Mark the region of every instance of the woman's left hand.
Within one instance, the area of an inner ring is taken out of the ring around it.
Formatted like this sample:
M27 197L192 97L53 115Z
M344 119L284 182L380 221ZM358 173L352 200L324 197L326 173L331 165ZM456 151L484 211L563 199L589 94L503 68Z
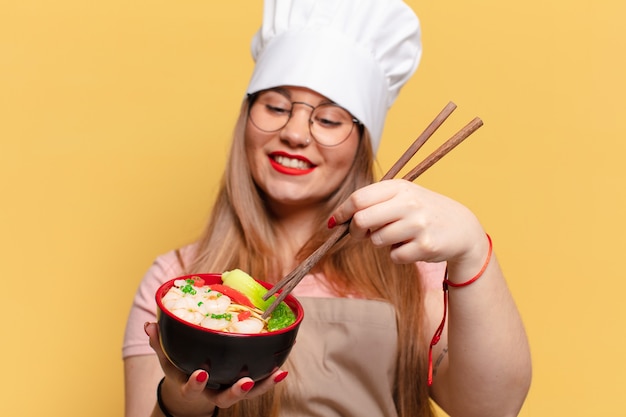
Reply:
M334 211L333 215L337 224L350 221L350 234L355 239L370 239L376 247L390 246L392 260L397 263L410 263L418 261L460 263L480 261L484 260L485 248L475 243L485 241L484 232L478 220L471 211L458 202L406 180L394 179L371 184L356 191Z

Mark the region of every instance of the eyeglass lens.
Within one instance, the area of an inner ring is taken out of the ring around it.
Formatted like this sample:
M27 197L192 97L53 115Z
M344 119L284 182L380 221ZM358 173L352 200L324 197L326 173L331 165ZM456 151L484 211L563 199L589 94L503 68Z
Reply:
M318 143L324 146L337 146L346 140L352 131L355 122L353 117L348 111L333 103L324 103L314 107L306 103L290 101L285 95L273 90L269 90L258 93L250 109L249 117L254 125L261 130L268 132L272 132L280 130L287 124L292 116L292 112L297 104L306 106L312 109L309 119L309 127L311 135Z

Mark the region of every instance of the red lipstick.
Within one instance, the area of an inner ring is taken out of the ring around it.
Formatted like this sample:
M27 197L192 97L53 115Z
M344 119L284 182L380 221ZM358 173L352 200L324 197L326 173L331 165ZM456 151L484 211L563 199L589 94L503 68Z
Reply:
M316 167L309 160L301 156L293 155L288 154L284 152L275 152L269 155L269 160L272 167L278 172L282 174L289 175L299 176L300 175L305 175L313 171ZM280 162L283 158L295 159L303 162L302 166L298 167L294 167L282 165ZM306 165L306 168L301 167Z

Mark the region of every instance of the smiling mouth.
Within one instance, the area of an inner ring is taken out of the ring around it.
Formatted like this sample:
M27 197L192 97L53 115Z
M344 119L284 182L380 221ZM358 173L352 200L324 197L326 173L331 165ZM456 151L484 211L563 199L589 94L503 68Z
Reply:
M294 158L290 158L282 155L275 155L271 157L276 163L287 168L305 170L313 169L313 165L302 160Z

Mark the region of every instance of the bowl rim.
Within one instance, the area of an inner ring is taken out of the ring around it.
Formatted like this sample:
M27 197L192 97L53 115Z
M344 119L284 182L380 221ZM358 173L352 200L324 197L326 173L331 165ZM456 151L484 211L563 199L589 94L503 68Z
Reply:
M196 274L189 274L173 278L166 281L160 285L155 294L155 298L159 312L182 324L207 333L236 338L243 337L266 337L286 333L291 331L299 326L304 316L304 310L297 298L290 294L284 300L291 309L296 315L296 321L285 328L269 332L259 333L231 333L207 328L187 321L175 315L163 305L162 298L173 285L175 281L183 279L189 279L196 276L200 277L206 280L218 280L222 284L222 273L198 273ZM270 283L253 278L256 281L268 289L272 287ZM157 321L161 321L160 316Z

